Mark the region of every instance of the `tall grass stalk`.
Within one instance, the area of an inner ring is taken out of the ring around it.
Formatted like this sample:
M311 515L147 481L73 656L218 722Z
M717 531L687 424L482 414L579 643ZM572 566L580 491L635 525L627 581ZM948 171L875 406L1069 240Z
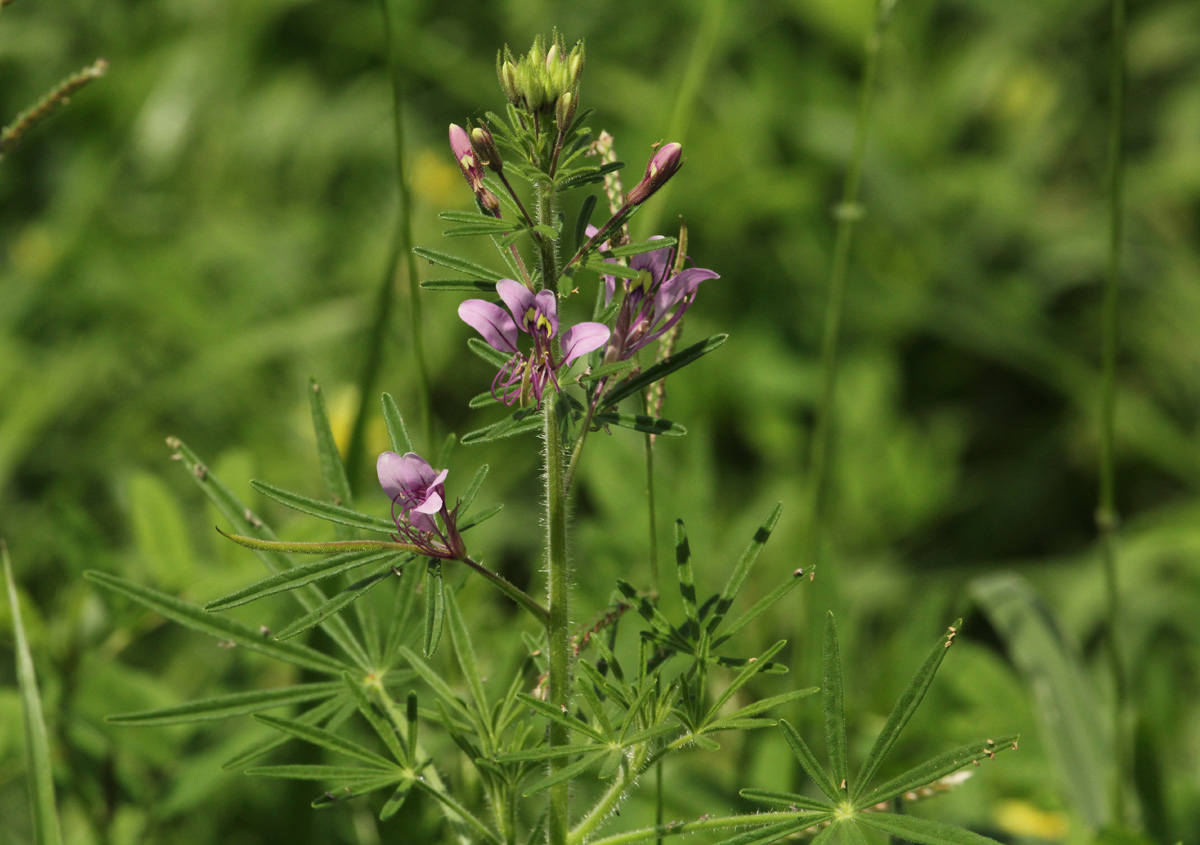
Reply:
M419 426L423 449L433 448L429 374L425 356L418 269L413 247L411 218L412 196L405 172L405 140L399 67L396 63L395 31L388 0L380 0L385 33L387 67L391 85L395 168L398 204L397 219L387 262L375 301L375 308L362 369L358 382L359 408L352 427L346 462L352 481L360 478L365 466L366 430L372 407L367 398L375 393L383 356L383 351L394 308L397 280L404 266L408 282L410 331L420 419Z
M809 448L809 507L807 531L807 564L813 567L817 565L823 539L822 524L827 494L831 436L834 428L839 346L850 253L856 224L864 214L858 200L873 103L880 45L897 0L877 0L873 24L867 36L864 51L864 66L859 95L854 142L844 183L841 201L835 210L836 230L824 321L820 363L821 382L814 433Z
M1118 347L1118 307L1123 235L1123 186L1124 152L1123 143L1125 68L1125 0L1112 0L1112 42L1110 54L1110 103L1108 135L1109 156L1106 183L1108 210L1108 246L1102 310L1102 355L1099 497L1096 519L1105 581L1108 647L1113 688L1113 742L1115 763L1111 788L1111 821L1118 826L1125 826L1127 816L1122 774L1132 769L1132 746L1129 721L1130 703L1120 626L1122 616L1117 566L1116 537L1118 522L1115 500L1115 436L1116 362Z

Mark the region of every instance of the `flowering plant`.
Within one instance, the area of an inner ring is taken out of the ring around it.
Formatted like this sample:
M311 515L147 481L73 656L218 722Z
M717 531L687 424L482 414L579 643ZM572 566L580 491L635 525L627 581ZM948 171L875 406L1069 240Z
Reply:
M962 769L1016 745L1016 737L996 737L960 747L877 784L873 781L958 634L955 622L934 645L854 774L849 770L838 637L832 615L824 623L821 699L829 762L822 766L799 730L776 714L819 690L810 686L761 698L750 691L761 675L786 673L782 640L755 655L736 653L736 635L814 574L811 564L789 571L749 608L736 605L741 590L781 515L780 505L770 512L718 590L706 596L694 581L691 549L683 522L676 522L675 565L682 611L672 618L660 604L655 549L650 572L628 571L596 624L580 629L571 624L570 508L574 479L588 435L625 428L642 433L651 473L655 436L684 434L684 426L663 417L661 381L723 345L724 334L675 350L684 319L715 272L688 264L686 227L677 236L631 239L628 222L683 166L683 146L668 142L653 151L640 181L625 193L616 177L622 163L604 158L579 106L584 50L555 36L518 58L505 48L496 68L508 104L504 117L490 112L472 130L450 126L449 150L464 176L478 210L443 212L448 235L490 238L506 268L501 272L454 255L421 247L417 254L460 275L426 282L427 289L482 294L459 303L458 316L481 336L468 344L498 372L472 407L505 406L505 416L461 437L464 444L499 440L538 430L543 483L544 603L471 555L465 532L500 511L470 509L488 471L484 465L450 507L447 474L416 452L396 403L385 393L382 412L394 448L378 456L376 476L392 508L388 519L358 510L318 387L309 394L328 498L320 500L255 481L256 490L289 507L333 523L335 539L317 542L281 542L177 439L170 446L235 529L230 539L257 552L271 573L200 608L109 574L93 573L90 578L173 619L327 679L116 717L131 725L253 714L278 735L239 754L232 764L243 767L292 738L326 749L338 762L252 765L250 774L332 783L313 803L320 807L381 791L380 819L396 815L415 794L443 815L445 833L462 842L636 843L707 830L746 845L810 832L822 843L835 834L857 843L868 829L921 843L989 843L985 836L896 812L895 801L951 787ZM616 811L656 773L657 805L662 808L663 761L691 750L713 751L727 732L775 727L820 796L747 786L739 794L771 809L669 822L610 832ZM518 659L502 695L491 694L448 568L480 576L524 611ZM261 631L215 613L285 592L297 598L304 612L280 632ZM598 196L584 198L573 226L567 226L560 195L603 184L608 214L593 225ZM595 291L591 316L560 331L575 288ZM335 655L292 640L319 625L341 653ZM396 595L383 619L367 595L385 582ZM616 637L628 610L642 619L635 644ZM443 631L449 629L452 665L437 662ZM301 706L295 717L268 716L266 709ZM345 576L332 595L317 585ZM319 555L316 563L296 564L291 555ZM360 730L348 734L342 726L354 715Z

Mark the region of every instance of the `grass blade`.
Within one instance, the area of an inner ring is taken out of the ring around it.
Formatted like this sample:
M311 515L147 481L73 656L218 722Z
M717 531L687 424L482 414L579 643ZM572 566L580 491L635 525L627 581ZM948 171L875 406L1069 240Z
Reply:
M35 845L61 845L62 839L57 813L48 735L44 719L34 666L21 616L17 591L7 547L0 540L0 555L2 559L15 641L16 667L23 716L25 744L29 768L28 780Z

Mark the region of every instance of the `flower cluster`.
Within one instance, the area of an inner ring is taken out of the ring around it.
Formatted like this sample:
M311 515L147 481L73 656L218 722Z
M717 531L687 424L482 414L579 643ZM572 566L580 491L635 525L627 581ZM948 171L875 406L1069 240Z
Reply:
M413 544L429 557L452 560L462 560L467 553L457 530L456 521L458 508L447 509L444 485L449 470L436 472L424 458L412 452L402 455L386 450L377 459L377 473L380 484L392 502L392 515L397 528L396 541ZM441 527L435 517L441 517Z
M497 292L509 311L485 300L473 299L463 302L458 309L460 318L478 331L485 341L496 350L511 355L492 381L492 394L498 400L510 405L519 400L525 405L531 397L540 406L547 383L559 388L557 373L579 357L601 347L610 339L611 330L598 322L582 322L564 332L561 337L561 357L556 357L553 346L559 330L556 298L553 292L544 290L534 293L519 282L505 279L497 283ZM534 342L528 354L521 352L518 344L519 333L529 334Z
M621 280L624 294L612 334L603 357L604 363L628 360L641 349L659 338L677 324L695 299L700 285L704 281L720 277L711 270L695 267L674 272L678 253L674 247L665 247L635 256L630 260L630 269L638 272L638 278ZM614 275L604 275L605 303L611 303L619 282ZM589 226L588 235L594 235L597 230Z

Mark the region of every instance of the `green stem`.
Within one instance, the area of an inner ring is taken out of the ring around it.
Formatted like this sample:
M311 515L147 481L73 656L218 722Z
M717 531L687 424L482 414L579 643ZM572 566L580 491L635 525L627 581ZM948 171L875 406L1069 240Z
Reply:
M555 706L566 709L568 699L571 649L569 627L569 580L567 552L567 508L566 504L564 452L555 398L549 394L544 401L544 472L547 537L546 546L549 618L547 628L549 668L548 675L548 702ZM569 779L550 788L547 833L549 845L566 845L569 829ZM540 251L543 286L557 294L558 276L556 244L545 238ZM553 184L547 178L536 185L538 223L547 223L552 216ZM555 747L569 744L569 733L563 725L553 721L550 726L550 746ZM549 763L551 774L566 766L569 758L562 756L554 759Z
M891 6L889 0L877 0L875 21L866 40L863 77L861 84L854 143L840 203L835 212L837 223L821 349L821 389L809 459L810 470L807 563L816 567L822 542L822 523L828 484L827 478L838 369L838 350L850 253L855 225L863 214L858 200L874 91L879 49Z
M1123 234L1123 147L1125 52L1125 0L1112 0L1112 45L1110 59L1109 159L1107 177L1108 217L1108 251L1102 307L1103 339L1102 363L1099 501L1096 516L1107 597L1107 617L1108 651L1114 691L1112 720L1115 765L1110 790L1112 821L1120 827L1126 822L1123 776L1132 767L1131 742L1128 733L1129 691L1119 632L1121 613L1115 544L1118 519L1115 502L1115 419L1116 361L1118 346L1118 300Z
M632 760L627 762L621 772L621 776L614 779L593 807L570 832L568 845L580 845L618 806L637 779L646 761L649 744L639 746Z

